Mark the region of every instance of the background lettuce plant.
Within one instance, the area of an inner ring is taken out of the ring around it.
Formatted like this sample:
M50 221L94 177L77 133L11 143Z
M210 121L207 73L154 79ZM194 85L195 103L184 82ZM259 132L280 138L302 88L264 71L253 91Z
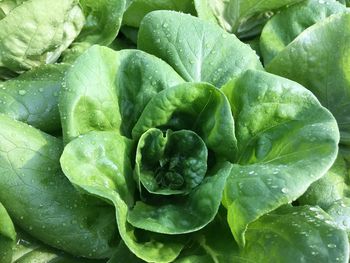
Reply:
M56 62L60 56L73 42L84 42L92 44L97 44L106 45L110 44L117 35L120 25L125 6L125 0L101 1L79 0L59 0L55 1L41 0L28 0L24 1L7 0L0 2L0 50L0 79L10 78L25 71L43 64L48 64Z

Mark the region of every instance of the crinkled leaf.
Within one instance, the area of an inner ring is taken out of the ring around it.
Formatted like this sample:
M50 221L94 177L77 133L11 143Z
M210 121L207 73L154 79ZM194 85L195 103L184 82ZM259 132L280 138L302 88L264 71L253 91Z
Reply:
M187 130L174 131L168 130L165 135L158 129L152 128L142 135L138 142L136 157L135 172L136 179L139 184L139 189L141 192L141 184L145 187L148 192L155 194L167 195L178 194L188 194L201 183L207 172L207 165L208 151L204 142L197 134L191 131Z
M337 120L341 135L341 144L350 145L350 87L349 83L350 77L350 50L349 46L350 36L350 13L344 14L336 14L312 26L301 34L290 44L277 55L267 66L268 71L291 79L303 85L315 94L324 107L329 109Z
M13 252L12 251L15 245L16 239L16 234L13 223L12 222L4 206L0 203L0 262L5 263L11 263L12 261L12 256Z
M265 65L266 65L300 34L306 29L314 24L323 20L333 14L345 12L346 10L345 6L333 0L308 0L284 10L277 14L267 23L262 32L261 37L261 49Z
M340 262L347 263L349 260L349 245L346 232L338 228L327 214L319 208L307 206L299 207L291 207L287 206L279 209L269 214L265 215L249 226L246 235L247 243L241 253L242 257L250 262L282 262L286 263L305 262L311 263L326 262Z
M63 80L63 78L68 66L64 64L57 64L53 65L44 65L27 72L16 78L0 83L0 112L17 120L22 121L46 132L53 132L58 131L61 127L58 109L58 96Z
M152 205L142 201L138 201L128 214L128 221L136 227L154 232L166 234L181 234L194 232L202 228L212 221L218 211L222 198L222 194L226 180L230 172L232 165L226 162L212 169L204 179L202 183L194 189L187 195L182 197L170 199L164 204L158 204Z
M5 17L0 20L0 78L5 78L10 76L12 72L20 73L42 64L55 62L63 51L67 48L79 33L84 23L84 17L80 8L77 0L58 0L54 1L44 0L33 0L29 1L25 1L14 8Z
M85 16L86 21L82 30L76 40L78 42L87 42L92 44L109 45L114 39L117 35L120 27L125 7L125 0L80 0L79 2Z
M238 158L227 181L224 197L224 203L228 210L228 218L231 229L236 239L240 244L244 244L244 235L247 225L267 213L282 205L293 201L306 191L310 184L319 179L330 168L336 157L338 148L339 134L336 122L332 115L326 109L322 107L313 94L295 82L260 71L248 71L239 78L225 86L223 90L229 99L236 124L236 133L238 144Z
M143 20L140 26L138 41L138 48L147 52L155 55L165 61L175 69L186 81L202 82L208 82L219 88L229 80L247 69L262 69L259 59L254 51L248 46L239 41L235 36L226 32L218 26L191 16L171 11L154 11L146 16Z
M62 91L60 97L60 110L64 135L64 139L68 141L80 135L93 130L100 130L104 131L111 130L115 131L127 136L130 136L132 128L141 114L145 106L152 97L160 91L184 81L164 62L156 58L141 51L133 50L128 50L117 52L104 47L94 46L85 53L73 64L72 68L68 71L66 79L66 86Z
M27 125L0 114L0 200L7 208L9 213L18 226L45 243L75 255L96 258L102 258L110 256L113 248L113 239L118 235L114 224L113 211L110 207L104 206L99 202L82 197L73 187L61 172L59 160L62 149L62 142Z
M116 216L119 232L127 247L135 254L144 260L152 262L171 262L177 257L183 247L185 242L175 238L168 238L162 235L158 235L144 231L141 233L129 223L127 222L128 206L127 201L123 192L129 190L128 194L132 193L132 188L127 186L124 182L127 179L132 179L132 173L130 169L129 157L128 153L130 150L127 145L127 139L121 136L116 132L91 132L76 139L70 142L65 148L61 158L62 168L65 174L73 184L91 194L109 201L114 204L116 211ZM91 165L91 161L99 165Z
M139 27L141 22L143 18L146 14L156 10L172 10L181 12L186 13L195 14L194 5L192 0L133 0L130 6L129 6L124 14L123 20L123 24L134 27Z
M211 85L206 83L184 83L161 92L154 96L146 106L135 126L132 131L133 138L137 139L146 131L151 128L156 127L164 129L178 130L182 129L193 130L203 139L207 147L219 156L223 156L230 160L234 160L236 152L236 140L234 132L234 121L230 111L230 106L228 100L222 92Z

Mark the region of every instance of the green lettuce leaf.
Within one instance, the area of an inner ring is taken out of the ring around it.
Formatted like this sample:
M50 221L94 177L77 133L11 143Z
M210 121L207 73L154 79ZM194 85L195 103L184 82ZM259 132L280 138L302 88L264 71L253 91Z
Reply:
M242 43L233 35L226 32L218 26L205 21L202 21L189 15L177 13L172 11L156 11L147 15L143 20L140 26L138 41L138 48L162 59L174 68L186 81L197 82L208 82L219 88L231 79L248 69L256 69L263 70L259 60L256 54L249 46Z
M27 125L0 114L0 202L5 206L15 223L30 234L45 243L74 255L92 258L105 258L111 256L114 245L114 239L118 237L116 228L114 224L113 209L93 199L82 197L72 186L62 173L59 163L63 143L58 139Z
M195 14L194 5L192 0L179 0L181 1L175 0L133 0L129 6L126 10L123 17L123 24L136 28L139 27L141 22L145 15L153 11L158 10L172 10L191 14Z
M318 207L305 206L301 207L293 207L285 206L269 214L265 215L249 226L246 235L247 243L241 253L242 256L250 262L284 262L288 263L301 262L340 262L347 263L349 259L349 245L346 232L340 229L335 225L330 216Z
M4 206L0 203L0 261L3 263L11 263L12 261L13 248L14 248L16 240L16 234L14 226Z
M277 14L267 23L262 32L260 45L265 65L269 64L272 59L287 46L300 34L305 30L316 23L321 21L334 14L346 12L346 8L339 3L333 0L325 0L321 1L317 0L310 0L297 4Z
M118 34L122 19L125 8L125 0L101 0L97 1L93 0L80 0L79 2L85 17L85 23L80 33L75 42L85 42L93 44L108 45L112 42L117 35Z
M63 90L59 100L63 132L65 141L68 141L80 135L92 130L113 130L130 137L132 128L135 124L143 109L150 99L160 91L183 82L182 78L169 66L163 61L141 51L133 50L126 50L117 53L107 48L94 46L81 56L67 73L66 81L67 83Z
M64 64L56 64L54 65L45 65L38 67L23 74L16 78L0 83L0 112L15 119L26 123L46 132L57 132L61 127L60 118L58 108L58 97L66 70L68 69L68 65Z
M280 75L296 81L312 91L322 104L324 106L331 111L338 123L341 136L341 145L350 145L350 106L349 102L350 98L350 87L349 83L350 75L349 65L350 49L348 45L350 38L350 13L334 15L312 26L299 35L299 36L276 56L267 66L267 70L272 73Z
M304 0L286 0L282 1L278 0L216 0L212 1L206 0L195 0L195 4L197 12L199 17L216 23L229 32L236 33L244 30L239 28L253 16L256 24L257 17L254 16L286 6L294 4Z
M224 195L224 203L228 210L228 220L232 231L237 241L242 245L244 244L244 234L249 224L268 212L272 211L282 205L293 201L303 194L310 185L324 175L331 166L336 158L339 135L336 122L328 110L322 107L313 94L295 82L260 71L248 71L227 85L223 89L230 102L233 115L236 121L236 133L238 145L238 157L228 179Z

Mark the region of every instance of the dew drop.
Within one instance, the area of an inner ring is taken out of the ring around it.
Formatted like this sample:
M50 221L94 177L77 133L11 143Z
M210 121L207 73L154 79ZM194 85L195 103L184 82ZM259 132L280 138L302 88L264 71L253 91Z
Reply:
M26 94L26 91L24 90L20 90L19 89L18 94L22 96Z
M330 242L327 246L327 247L332 248L336 248L336 245L331 243Z

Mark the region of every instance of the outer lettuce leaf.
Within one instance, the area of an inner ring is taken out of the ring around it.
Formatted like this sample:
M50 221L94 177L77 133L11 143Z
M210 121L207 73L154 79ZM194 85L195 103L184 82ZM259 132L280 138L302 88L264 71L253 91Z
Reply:
M283 262L287 263L302 262L306 262L310 263L317 262L340 262L347 263L349 260L349 245L346 232L338 228L327 214L319 208L307 206L301 207L290 207L286 206L264 216L249 226L246 234L247 244L242 251L241 255L250 262Z
M127 50L119 52L115 52L107 48L95 46L90 49L75 62L72 68L68 71L66 79L67 84L60 97L60 109L64 138L67 142L72 139L91 130L113 130L129 137L131 136L131 129L136 122L144 107L153 96L162 90L183 82L182 78L169 66L159 59L140 51L134 50Z
M12 261L13 248L14 248L16 240L16 234L14 226L4 206L0 203L0 262L5 263L11 263Z
M327 211L327 210L332 204L338 200L343 198L346 188L348 188L346 182L349 176L346 168L346 164L341 154L339 154L336 161L328 172L322 178L311 185L303 196L300 198L298 200L300 204L306 204L316 206L316 205Z
M61 127L60 118L58 108L58 96L66 70L68 69L68 65L62 64L57 64L53 65L44 65L27 72L16 78L0 83L0 112L13 118L31 125L46 132L57 132Z
M75 258L60 251L58 251L43 244L34 239L25 233L20 230L17 235L17 241L16 245L13 250L12 261L10 262L23 263L34 263L32 262L39 263L101 263L104 261Z
M62 149L62 142L27 125L0 114L0 200L7 208L9 213L16 224L36 238L56 248L61 249L75 255L93 258L104 258L110 256L114 246L113 241L117 234L114 223L113 210L92 199L84 198L78 193L60 171L59 159Z
M0 20L0 48L0 78L7 78L13 76L14 73L20 73L42 64L55 62L63 51L70 45L79 33L84 24L84 17L80 8L76 0L59 0L55 1L41 0L29 0L19 4Z
M199 17L216 23L229 32L235 33L239 30L239 26L245 22L250 18L254 16L262 13L280 8L289 5L294 4L304 0L286 0L282 1L278 0L216 0L212 1L208 0L195 0L195 4L197 12Z
M326 211L333 219L338 227L346 231L348 235L349 238L350 234L350 198L346 197L343 198L338 200L332 203L332 204Z
M80 0L79 2L84 14L86 20L81 32L77 38L75 42L87 42L92 44L109 45L114 39L117 35L120 27L123 15L125 8L125 0Z
M284 10L270 19L264 28L261 35L261 49L265 65L266 65L287 46L300 34L306 29L314 24L323 20L333 14L345 12L347 8L334 0L325 0L321 1L317 0L309 0L293 6Z
M302 33L290 44L277 55L267 66L267 70L271 72L288 78L294 80L303 85L313 92L322 104L324 106L330 110L337 120L341 135L341 144L346 145L350 145L350 71L349 69L350 49L348 44L350 40L350 13L339 14L334 15L314 25Z
M339 135L336 122L332 115L326 109L322 107L313 94L295 82L260 71L248 71L240 77L225 86L223 90L230 102L233 115L236 121L236 133L238 145L238 157L227 183L224 195L224 203L228 210L228 220L232 231L237 241L242 245L244 244L244 233L249 223L284 204L292 202L305 192L309 185L324 175L336 158Z
M147 52L155 55L165 61L175 69L186 81L195 82L208 82L219 88L231 79L248 69L256 69L263 70L259 60L256 54L249 46L242 43L233 35L226 32L218 26L191 16L170 11L156 11L147 15L142 22L140 26L138 41L138 48Z
M163 236L159 236L155 235L150 232L142 232L144 236L140 236L137 231L127 220L128 206L132 205L125 195L132 193L133 189L126 181L132 179L132 175L130 159L130 143L126 138L119 135L115 132L91 132L72 141L65 148L61 160L62 167L65 174L73 184L91 194L104 199L114 204L116 211L116 216L119 232L125 243L132 252L144 260L151 262L170 262L176 258L185 244L176 238L168 239Z
M142 20L144 16L152 11L159 10L170 10L179 11L185 13L195 14L194 4L192 0L133 0L129 7L126 10L123 17L123 24L134 27L139 27Z
M350 194L349 179L350 179L347 165L344 158L345 154L341 147L342 151L338 154L338 158L326 175L319 180L312 184L306 192L298 201L301 204L305 204L318 205L328 213L333 219L339 228L343 229L350 233L350 205L349 192Z

